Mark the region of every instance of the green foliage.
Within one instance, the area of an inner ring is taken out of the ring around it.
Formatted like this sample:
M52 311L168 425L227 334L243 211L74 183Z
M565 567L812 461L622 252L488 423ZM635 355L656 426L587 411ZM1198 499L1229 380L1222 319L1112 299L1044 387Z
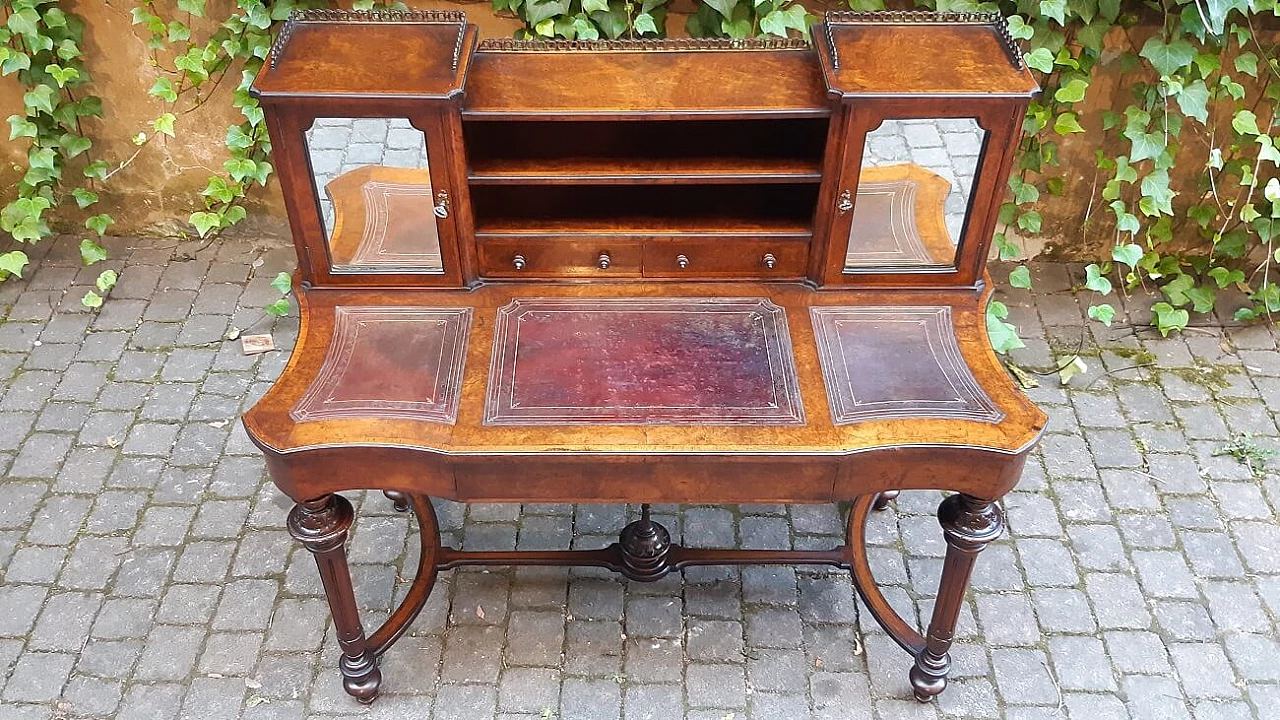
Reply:
M494 11L511 13L523 21L525 26L516 35L523 39L571 39L586 40L655 37L665 36L666 0L642 0L638 3L631 0L491 0Z
M55 0L10 0L0 5L0 75L15 75L23 90L21 113L8 116L9 140L27 143L26 169L11 198L0 212L0 228L20 243L34 243L52 234L47 215L72 200L81 211L99 202L96 187L108 177L106 162L92 159L93 144L81 124L84 118L102 115L101 99L84 92L91 78L81 59L84 23ZM20 275L29 261L25 252L16 248L0 255L0 281ZM109 214L96 214L87 220L84 226L100 236L113 221Z
M918 0L914 6L942 10L996 10L1008 16L1011 34L1023 44L1027 65L1038 73L1044 93L1029 105L1008 201L1002 207L1001 222L1025 235L1041 232L1040 202L1050 194L1093 192L1093 207L1105 208L1106 219L1089 218L1079 240L1102 239L1111 246L1110 260L1087 267L1084 289L1104 296L1145 286L1160 288L1165 299L1152 306L1153 324L1163 335L1186 327L1192 313L1211 312L1219 290L1235 286L1254 303L1236 314L1245 320L1280 312L1280 292L1272 265L1280 262L1280 253L1273 245L1280 232L1280 153L1275 115L1280 98L1280 70L1273 41L1255 38L1255 28L1275 28L1276 0L1164 0L1140 3L1132 0L1027 0L992 2ZM1080 181L1067 176L1059 165L1059 146L1081 132L1095 151L1097 176ZM1090 97L1102 69L1122 76L1129 95L1123 108ZM1110 303L1090 306L1089 317L1109 325L1116 314ZM1017 259L1016 247L1002 232L994 239L1002 260ZM851 0L853 9L879 9L881 1ZM989 327L997 348L1008 334L1005 327ZM1026 278L1015 270L1009 281L1018 288Z
M666 0L509 0L491 0L494 11L509 13L523 21L524 27L516 33L518 38L569 39L593 40L666 36ZM801 3L790 0L702 0L686 23L686 31L693 37L746 38L760 36L805 36L810 24L816 20Z

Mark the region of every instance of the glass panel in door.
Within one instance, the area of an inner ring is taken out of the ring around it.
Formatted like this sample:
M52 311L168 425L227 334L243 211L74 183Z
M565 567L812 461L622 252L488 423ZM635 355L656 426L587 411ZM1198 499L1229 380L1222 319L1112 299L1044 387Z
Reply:
M433 191L425 137L404 118L317 118L305 134L308 154L333 273L444 273L437 220L448 215L447 195Z

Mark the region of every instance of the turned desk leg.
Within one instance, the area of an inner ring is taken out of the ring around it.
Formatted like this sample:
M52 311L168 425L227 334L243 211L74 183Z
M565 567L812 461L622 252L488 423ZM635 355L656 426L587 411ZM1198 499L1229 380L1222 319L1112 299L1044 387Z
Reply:
M333 617L339 642L343 652L339 665L345 690L359 701L368 704L376 698L381 680L376 656L368 644L359 616L346 558L345 543L354 515L350 502L335 493L295 505L288 517L288 528L292 536L304 545L314 555Z
M1000 536L1004 527L1003 514L996 503L962 494L948 496L939 506L938 517L948 546L945 557L940 585L926 637L926 646L919 654L909 674L917 701L927 702L945 689L951 662L949 650L977 555L990 542Z

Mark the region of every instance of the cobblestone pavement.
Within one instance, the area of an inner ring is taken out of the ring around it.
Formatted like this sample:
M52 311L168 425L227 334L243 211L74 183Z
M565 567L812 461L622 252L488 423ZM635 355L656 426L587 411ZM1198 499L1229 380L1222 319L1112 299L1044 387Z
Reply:
M906 657L859 608L846 574L781 568L701 569L648 586L596 573L538 569L447 572L422 617L385 659L385 696L368 709L343 695L335 668L338 653L312 559L282 529L288 502L266 481L262 462L236 420L284 366L285 352L247 358L222 334L255 321L272 295L269 278L290 264L290 249L229 240L187 258L155 242L122 240L111 243L122 281L99 314L84 312L78 300L100 268L81 269L74 241L41 244L27 281L0 283L0 472L0 717L232 718L377 717L713 720L880 717L1135 718L1280 718L1277 618L1280 614L1280 483L1219 452L1236 439L1241 450L1275 447L1280 396L1280 355L1269 327L1202 328L1174 337L1096 328L1109 339L1099 354L1092 335L1082 344L1091 370L1064 389L1051 376L1030 393L1052 416L1049 434L1006 504L1012 533L983 552L954 650L956 679L935 705L919 705L907 695ZM595 546L609 541L627 516L618 506L441 504L441 521L448 539L469 548ZM661 507L664 522L688 544L821 547L837 544L841 518L835 506ZM903 613L927 613L943 546L934 518L937 494L906 493L871 526L873 565ZM372 627L414 572L414 528L379 495L363 499L350 551L359 597ZM1036 293L1007 298L1029 346L1017 358L1027 367L1053 365L1052 348L1076 348L1082 317L1065 267L1039 267ZM297 320L274 324L277 344L291 346Z

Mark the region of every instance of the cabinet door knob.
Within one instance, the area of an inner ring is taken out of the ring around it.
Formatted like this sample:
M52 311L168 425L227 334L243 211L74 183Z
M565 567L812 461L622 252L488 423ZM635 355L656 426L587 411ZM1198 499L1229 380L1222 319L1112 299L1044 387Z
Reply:
M518 254L513 257L512 263L514 268L518 271L523 270L526 266L526 258L522 255Z
M842 216L854 207L851 198L851 192L846 189L841 192L836 206Z
M606 270L610 267L611 263L611 256L607 253L600 253L598 260L598 265L601 270Z
M433 209L435 214L438 218L445 219L449 217L450 199L447 191L442 190L437 193L437 202Z
M767 253L763 255L762 261L764 265L767 269L774 269L777 263L776 257L771 253Z
M679 254L676 259L676 263L679 268L683 269L687 268L689 264L689 260L687 256L683 254Z

